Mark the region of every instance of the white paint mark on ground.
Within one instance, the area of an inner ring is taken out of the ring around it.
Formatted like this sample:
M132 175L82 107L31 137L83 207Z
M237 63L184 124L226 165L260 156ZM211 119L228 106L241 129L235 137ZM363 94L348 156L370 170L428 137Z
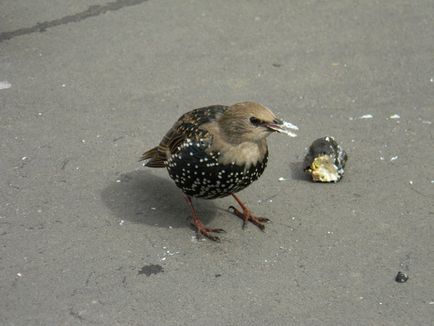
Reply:
M400 119L400 115L396 114L392 115L391 114L390 119Z

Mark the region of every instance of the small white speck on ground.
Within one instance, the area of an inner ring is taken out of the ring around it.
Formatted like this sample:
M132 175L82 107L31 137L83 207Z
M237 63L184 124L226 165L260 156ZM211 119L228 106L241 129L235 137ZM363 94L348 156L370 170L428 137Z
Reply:
M327 231L327 234L333 234L333 231Z
M87 142L85 141L87 140L83 139L81 141L83 144Z
M385 159L385 158L381 156L380 159L380 160L384 161Z
M37 210L38 213L42 213L42 210L40 209Z
M167 227L170 229L173 229L173 227L171 226Z
M433 123L430 121L426 120L422 120L422 123L425 124L431 125Z
M21 273L17 273L18 278L19 277L22 277L22 274Z
M121 226L123 225L125 221L123 220L122 219L119 223L120 227Z
M166 257L162 257L161 260L161 261L165 261L166 259Z
M359 299L362 300L365 298L362 296L360 296Z
M156 207L151 207L151 210L156 210Z
M430 78L430 82L433 83L434 83L434 78Z
M413 181L411 179L409 182L410 185L413 185Z
M373 115L371 114L367 114L357 117L349 117L349 119L350 121L362 119L372 119L373 117Z
M434 305L434 301L430 301L429 303L430 305Z
M400 119L400 115L396 114L392 115L391 114L390 119Z
M286 180L286 179L282 177L279 177L278 181L281 181L279 182L284 181Z
M434 180L431 180L431 184L434 184Z
M24 156L21 158L23 161L27 159L29 157Z
M76 170L79 170L81 168L78 166L77 165Z
M379 301L379 305L382 305L384 303L380 302Z
M271 203L274 201L271 199L269 199L268 202Z
M42 116L42 112L38 112L38 116Z
M64 88L65 86L66 88L66 84L65 84L60 85Z
M121 181L122 180L118 179L117 178L116 183L120 183Z
M6 80L4 81L0 81L0 89L7 89L11 87L12 86L11 83Z
M398 159L398 156L394 156L390 158L390 161L394 161Z

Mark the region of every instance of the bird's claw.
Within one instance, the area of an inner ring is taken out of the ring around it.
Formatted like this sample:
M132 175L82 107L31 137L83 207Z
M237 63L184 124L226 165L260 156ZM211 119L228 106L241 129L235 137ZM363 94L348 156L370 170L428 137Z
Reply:
M197 223L197 224L193 222L192 224L196 227L197 235L201 235L213 241L220 242L220 238L217 236L212 235L211 233L226 233L226 231L224 229L220 228L210 228L206 227L201 223Z
M270 222L270 219L262 217L257 217L253 215L250 211L250 210L246 209L242 212L233 206L231 204L228 209L229 211L243 220L243 224L242 226L243 230L247 225L249 221L250 222L257 226L257 227L263 231L265 230L265 226L264 223Z

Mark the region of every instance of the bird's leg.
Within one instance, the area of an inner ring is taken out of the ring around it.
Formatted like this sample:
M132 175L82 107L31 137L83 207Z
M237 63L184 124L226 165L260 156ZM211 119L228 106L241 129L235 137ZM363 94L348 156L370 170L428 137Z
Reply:
M196 227L197 231L197 232L214 241L220 241L220 238L216 236L211 235L210 233L214 232L215 233L220 233L225 232L223 229L219 228L209 228L204 225L197 214L193 206L192 201L190 196L185 195L185 198L187 203L190 207L192 211L192 224Z
M243 229L247 224L248 220L249 221L258 227L262 230L266 229L264 223L271 221L267 218L262 217L258 217L252 214L250 210L234 193L231 194L240 206L242 208L242 212L233 206L230 206L229 209L237 216L242 219L243 219Z

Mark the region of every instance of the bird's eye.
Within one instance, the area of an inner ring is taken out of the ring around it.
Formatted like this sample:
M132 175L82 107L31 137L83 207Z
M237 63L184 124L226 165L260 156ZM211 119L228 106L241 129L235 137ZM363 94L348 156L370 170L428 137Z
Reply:
M261 119L260 121L259 119L255 117L251 117L250 120L251 123L256 126L260 124L261 123Z

